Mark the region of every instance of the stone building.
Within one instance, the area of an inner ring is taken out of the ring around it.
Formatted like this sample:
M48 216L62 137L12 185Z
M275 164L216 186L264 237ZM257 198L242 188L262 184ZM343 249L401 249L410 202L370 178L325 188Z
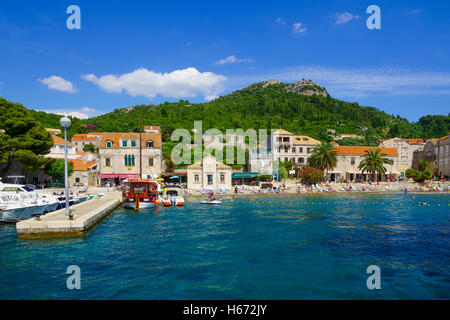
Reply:
M187 167L187 188L193 190L201 188L213 190L226 188L230 189L232 185L232 181L231 177L232 173L232 168L229 166L217 161L215 157L208 155L199 162L191 165Z
M428 165L434 176L437 172L438 162L437 158L439 138L434 138L432 139L428 139L424 145L424 146L423 150L419 150L415 152L415 156L418 160L419 161L423 160L427 161ZM417 170L419 168L413 168Z
M256 172L260 175L272 175L274 169L273 156L271 152L267 150L264 146L259 145L249 151L248 170L251 172Z
M119 185L123 179L131 177L139 177L141 160L140 155L140 145L142 149L142 175L148 177L159 177L162 170L162 149L161 134L158 132L146 132L141 134L142 140L139 133L109 133L103 132L102 139L99 145L99 177L102 185L107 182L113 183Z
M303 136L295 135L283 129L279 129L272 133L268 140L268 149L272 154L274 164L278 161L285 162L291 161L294 167L301 167L307 165L310 154L315 147L320 144L320 141L307 136Z
M73 173L69 177L69 187L80 186L86 187L89 186L97 186L98 180L98 164L95 162L86 162L80 159L69 160L73 167Z
M379 140L379 147L386 148L396 148L398 155L396 161L397 165L400 175L404 176L407 169L412 168L417 169L419 160L417 155L417 151L423 151L425 143L423 139L409 139L394 138L386 140Z
M92 144L96 147L98 148L101 141L102 135L102 134L97 133L91 134L93 133L90 133L86 134L74 134L71 140L72 144L74 144L77 152L81 152L85 151L83 149L85 145Z
M437 165L436 172L439 177L445 177L448 179L450 176L450 133L445 136L439 139L439 141L437 144L437 148L436 152L437 158Z
M53 141L53 145L50 150L50 153L45 155L45 157L49 158L60 159L64 159L65 155L64 146L64 139L57 136L53 134L51 134ZM76 152L76 146L70 142L68 140L67 144L68 154L68 159L76 159L78 156Z
M360 146L336 146L335 149L337 152L337 163L336 167L328 172L332 182L333 181L343 181L354 182L367 181L371 178L369 173L362 173L358 167L363 160L367 150L372 149L377 149L376 147ZM388 178L397 179L399 178L400 173L397 166L398 153L396 148L381 148L381 154L385 154L386 156L392 163L385 165ZM386 177L381 177L380 181L386 180Z

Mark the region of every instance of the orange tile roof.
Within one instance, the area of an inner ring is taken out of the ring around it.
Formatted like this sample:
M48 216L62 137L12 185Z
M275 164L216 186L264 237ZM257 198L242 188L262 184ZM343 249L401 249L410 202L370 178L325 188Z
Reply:
M94 137L89 137L88 134L76 134L72 136L72 141L94 141L98 139Z
M422 139L402 139L405 141L409 142L411 144L415 144L424 143L424 140Z
M409 143L410 144L415 144L424 143L424 139L399 139ZM379 139L378 142L384 142L392 139ZM394 137L393 139L395 139Z
M102 139L100 143L99 148L106 148L106 141L113 141L113 148L122 147L119 145L120 139L139 139L139 133L103 133ZM142 133L142 139L141 144L142 148L146 148L146 141L150 140L153 141L153 148L161 148L161 133Z
M144 126L144 129L150 129L159 130L160 128L160 126Z
M70 160L68 161L72 164L74 172L75 171L88 171L88 167L89 168L95 164L97 163L95 162L89 162L87 163L82 160L78 159L73 159L75 160Z
M439 139L439 140L443 140L447 139L450 135L450 133L447 134L447 135Z
M54 145L64 145L64 139L57 136L53 134L52 133L52 137ZM72 144L72 143L68 141L67 144L69 146L74 146L74 144Z
M377 147L359 146L336 146L335 148L337 151L338 155L364 155L366 150L373 149L377 149ZM396 156L398 155L397 150L396 148L381 148L381 153L390 156Z

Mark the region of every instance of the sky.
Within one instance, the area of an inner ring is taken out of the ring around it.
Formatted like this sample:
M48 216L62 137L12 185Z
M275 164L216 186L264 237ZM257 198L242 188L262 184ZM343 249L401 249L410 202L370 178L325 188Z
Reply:
M425 114L450 114L450 1L348 1L344 0L326 1L151 1L49 1L36 1L1 1L0 6L0 96L35 110L69 114L84 118L139 104L155 104L183 99L193 102L204 102L245 87L257 81L274 80L293 82L307 78L326 88L332 97L383 110L415 122ZM366 21L372 15L365 11L371 4L380 7L381 29L368 29ZM71 4L80 7L81 29L68 29L67 24L74 11L66 11Z

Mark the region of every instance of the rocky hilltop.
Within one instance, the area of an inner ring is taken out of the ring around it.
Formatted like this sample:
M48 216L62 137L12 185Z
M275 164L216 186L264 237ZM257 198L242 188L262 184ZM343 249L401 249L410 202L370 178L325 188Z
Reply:
M320 95L326 97L330 96L329 95L325 88L320 86L311 80L305 79L300 80L294 83L288 84L284 87L286 92L294 92L298 94L307 96ZM268 80L261 84L262 88L266 88L273 85L279 85L282 83L277 80Z

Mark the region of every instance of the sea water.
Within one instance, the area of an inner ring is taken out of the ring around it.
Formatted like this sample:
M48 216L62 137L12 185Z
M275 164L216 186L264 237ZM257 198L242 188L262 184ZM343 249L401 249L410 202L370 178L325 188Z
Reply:
M411 194L329 194L312 196L302 195L249 196L223 199L221 206L200 204L201 198L190 198L184 207L160 208L137 211L120 208L96 226L84 237L74 238L31 240L18 239L13 225L0 225L0 299L450 299L450 194L418 194L413 198ZM68 290L66 283L69 276L65 271L73 264L81 269L81 289ZM367 279L372 275L365 272L370 265L379 266L381 289L368 290Z

